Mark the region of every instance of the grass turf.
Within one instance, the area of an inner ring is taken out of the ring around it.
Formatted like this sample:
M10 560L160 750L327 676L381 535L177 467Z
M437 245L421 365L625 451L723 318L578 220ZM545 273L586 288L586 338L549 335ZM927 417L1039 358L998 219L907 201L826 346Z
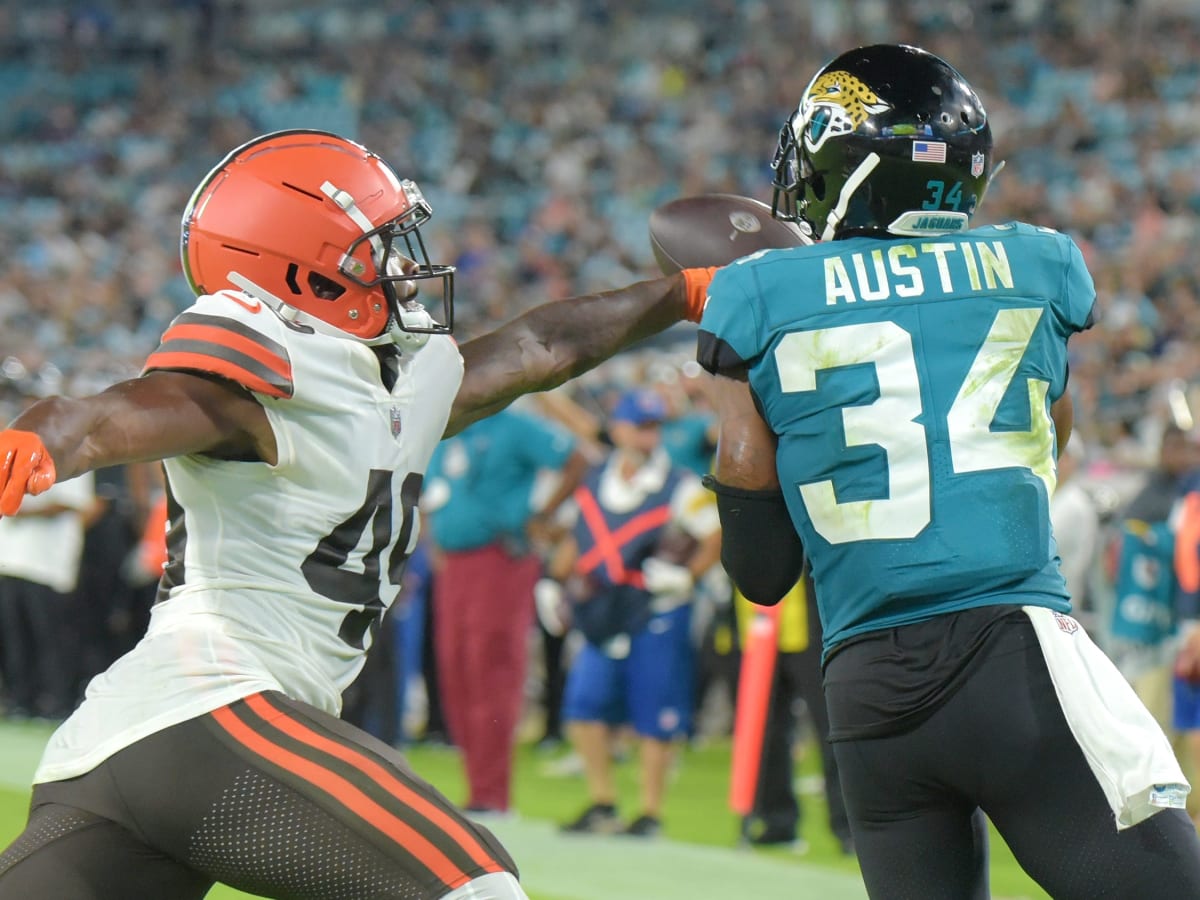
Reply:
M580 776L552 773L562 754L546 755L524 745L518 753L514 794L518 818L490 824L518 861L531 900L604 900L615 895L637 900L689 900L733 896L819 896L826 900L861 900L865 897L855 860L845 857L825 825L824 801L819 793L802 795L804 818L801 829L809 847L802 855L788 848L737 849L738 820L727 808L729 746L724 742L684 750L670 788L664 814L664 839L645 843L631 839L559 835L553 824L575 816L587 802ZM6 844L22 829L28 801L27 782L48 729L41 725L0 722L0 845ZM454 800L462 800L464 789L459 758L453 750L417 745L407 751L414 768ZM993 833L991 866L992 896L1014 900L1041 900L1048 896L1021 871L1002 841ZM636 815L636 765L631 761L620 766L618 779L624 816ZM209 900L243 900L253 896L218 885L209 895ZM816 775L816 752L805 753L800 774Z

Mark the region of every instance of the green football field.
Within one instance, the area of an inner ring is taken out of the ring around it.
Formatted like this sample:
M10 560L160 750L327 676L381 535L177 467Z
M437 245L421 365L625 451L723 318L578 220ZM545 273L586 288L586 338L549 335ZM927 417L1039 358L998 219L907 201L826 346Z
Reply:
M562 836L554 824L575 815L586 803L581 778L562 772L562 755L542 755L524 746L519 755L515 790L516 818L487 824L501 837L521 868L523 883L532 900L703 900L733 897L785 898L810 897L825 900L861 900L866 897L854 859L843 857L824 825L824 804L819 791L811 792L813 751L802 760L803 833L809 848L802 854L789 849L744 849L737 846L737 819L726 807L729 747L723 743L683 751L664 812L664 837L650 842L618 837ZM37 724L0 722L0 842L6 844L22 828L28 799L28 782L49 729ZM413 747L408 755L415 768L454 800L461 800L463 782L456 753L443 748ZM992 896L1014 900L1049 896L1022 873L1002 843L992 835ZM635 814L636 772L632 761L621 766L621 787L625 814ZM235 900L252 896L219 886L209 894L209 900Z

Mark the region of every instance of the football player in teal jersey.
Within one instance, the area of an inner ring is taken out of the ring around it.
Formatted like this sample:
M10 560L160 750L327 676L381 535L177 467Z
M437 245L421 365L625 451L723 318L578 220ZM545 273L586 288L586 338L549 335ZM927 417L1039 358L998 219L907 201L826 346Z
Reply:
M1200 842L1182 806L1189 788L1159 727L1072 617L1048 515L1058 455L1072 428L1067 341L1091 324L1095 289L1077 245L1065 234L1023 223L971 228L973 217L995 172L989 119L976 92L949 63L916 47L883 45L849 50L819 70L783 129L775 161L774 217L794 222L815 239L813 246L758 252L715 273L700 327L697 359L718 377L721 432L714 477L724 532L723 563L747 597L775 603L799 577L806 556L815 580L824 636L824 674L831 732L865 881L871 897L961 900L988 896L985 815L994 822L1027 872L1055 897L1200 897Z

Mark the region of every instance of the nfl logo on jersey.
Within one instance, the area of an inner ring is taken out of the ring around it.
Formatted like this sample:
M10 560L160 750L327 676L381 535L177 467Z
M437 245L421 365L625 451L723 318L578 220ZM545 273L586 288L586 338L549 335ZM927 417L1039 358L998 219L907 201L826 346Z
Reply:
M398 438L401 431L401 414L398 407L393 406L390 410L390 422L391 432L394 437Z
M1078 631L1080 626L1076 620L1071 617L1055 611L1053 614L1055 620L1062 631L1067 634L1073 634Z

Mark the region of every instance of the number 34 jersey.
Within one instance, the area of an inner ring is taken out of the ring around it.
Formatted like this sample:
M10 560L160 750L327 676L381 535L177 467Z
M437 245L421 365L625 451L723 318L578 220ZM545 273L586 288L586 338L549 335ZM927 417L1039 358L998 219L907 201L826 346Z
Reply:
M278 462L228 461L200 455L165 460L169 496L168 561L147 632L138 646L89 684L84 703L53 736L35 778L38 782L78 776L137 739L258 691L276 690L337 715L342 693L357 676L383 613L396 597L404 561L415 546L419 529L417 506L424 470L444 431L463 372L462 358L450 337L435 336L417 353L396 358L400 368L393 389L385 389L376 352L363 344L287 323L244 293L224 292L201 298L172 323L145 369L179 369L219 375L249 388L266 411L278 450Z
M1049 406L1067 389L1067 337L1090 326L1095 289L1078 247L1066 235L1018 222L959 233L887 240L855 238L794 249L763 251L717 272L700 326L698 360L713 373L747 371L751 391L778 441L777 468L788 507L811 563L824 627L825 651L855 634L919 621L941 614L989 604L1034 604L1067 612L1069 604L1050 527L1049 500L1056 483L1056 439Z

